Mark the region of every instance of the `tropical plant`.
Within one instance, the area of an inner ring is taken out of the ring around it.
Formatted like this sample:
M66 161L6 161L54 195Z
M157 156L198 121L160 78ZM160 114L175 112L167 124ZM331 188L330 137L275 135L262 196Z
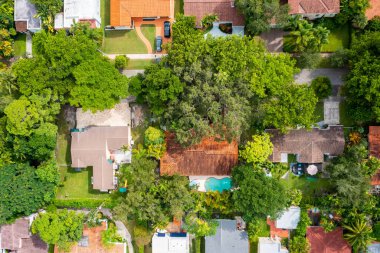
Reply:
M316 95L319 99L324 99L331 95L332 91L332 86L331 82L329 78L325 76L318 76L320 77L316 77L311 83L311 86L314 91Z
M185 221L184 228L188 233L193 234L198 237L209 236L211 236L215 234L218 226L219 225L217 221L211 220L207 220L196 217L195 213L191 213L186 216Z
M268 236L268 225L266 221L266 219L255 219L248 223L247 231L250 241L258 241L259 236L260 237L264 237Z
M367 247L374 239L372 236L372 229L371 227L366 220L362 219L357 219L348 224L344 224L343 226L344 230L344 237L352 247L355 253L365 251Z
M114 223L108 223L108 227L107 230L102 231L101 236L101 241L103 246L107 249L108 249L112 248L113 244L113 243L118 242L123 242L123 241L122 237L118 234L117 229L117 228Z
M129 60L129 58L128 58L124 55L119 55L115 57L115 68L119 69L120 70L126 68Z
M301 202L302 198L302 191L298 189L292 189L294 188L287 190L287 193L289 197L289 202L288 202L290 206L299 206Z
M291 238L289 242L289 248L290 252L295 253L309 253L310 251L310 244L305 236L295 236Z
M265 162L272 153L273 151L273 145L270 140L270 137L268 133L262 133L264 134L257 135L253 135L252 137L252 141L248 141L243 150L240 151L240 156L248 163L260 163Z
M333 219L331 219L325 215L324 215L321 217L320 224L323 228L326 233L331 232L336 228L336 225Z
M144 145L146 149L147 153L148 156L154 158L158 160L162 157L166 150L166 145L164 133L159 129L152 127L148 127L144 134Z
M203 29L206 29L212 26L214 21L215 22L219 20L219 19L218 15L213 13L211 13L206 15L202 18L201 22L201 26L202 24Z
M136 244L138 247L142 247L150 243L151 239L152 233L146 226L141 225L137 225L134 229L134 236Z

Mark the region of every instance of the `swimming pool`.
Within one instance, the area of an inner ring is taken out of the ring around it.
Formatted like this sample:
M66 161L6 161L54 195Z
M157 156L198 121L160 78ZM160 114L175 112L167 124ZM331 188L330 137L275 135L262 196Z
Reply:
M205 185L206 191L217 191L221 192L224 190L230 190L232 186L232 183L231 178L227 177L219 179L213 178L215 177L211 177L206 180Z

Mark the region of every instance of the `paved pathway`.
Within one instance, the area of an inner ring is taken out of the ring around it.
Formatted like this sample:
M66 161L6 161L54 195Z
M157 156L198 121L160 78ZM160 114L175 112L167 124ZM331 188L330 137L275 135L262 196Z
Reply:
M122 74L128 77L136 76L136 75L140 73L143 74L144 72L144 70L124 70L123 69Z
M266 44L266 46L269 52L274 53L278 53L283 52L283 36L287 34L289 32L286 32L281 29L271 29L270 31L262 33L260 36L265 42Z
M147 60L151 59L151 60L155 59L159 59L167 55L168 54L107 54L102 52L104 56L108 57L110 59L115 59L116 56L120 55L124 55L128 57L129 59L136 60Z
M119 221L115 221L115 224L117 228L119 235L127 242L128 248L128 253L134 253L134 251L132 243L132 239L131 235L126 227L123 222Z
M340 117L339 108L340 100L336 97L331 97L329 98L324 100L324 124L332 125L336 125L340 123Z
M31 33L27 32L26 35L26 53L27 57L32 57L32 37Z
M307 83L310 84L312 80L319 76L328 76L331 81L333 86L334 85L343 85L344 81L344 76L349 72L345 69L340 69L336 68L332 69L328 68L323 68L319 69L302 69L300 73L296 75L295 76L295 82L301 84Z

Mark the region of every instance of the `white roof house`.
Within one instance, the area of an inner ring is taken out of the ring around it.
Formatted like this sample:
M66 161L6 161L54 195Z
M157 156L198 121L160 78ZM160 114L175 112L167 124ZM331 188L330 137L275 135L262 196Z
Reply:
M15 0L14 3L14 19L16 26L16 30L19 32L25 32L28 30L34 32L39 31L41 28L41 19L37 17L36 18L37 12L37 10L34 4L30 3L29 0Z
M219 224L215 235L205 237L205 252L208 253L249 253L249 242L247 232L242 230L237 229L238 225L236 220L232 220L220 219L221 220L216 220Z
M55 29L60 29L64 28L65 29L70 28L74 24L82 21L86 21L90 23L90 27L94 28L98 28L101 26L100 7L100 0L64 0L64 12L60 13L55 16Z
M281 246L281 244L280 240L274 239L267 237L261 237L259 238L258 249L258 253L288 253L288 250L285 248Z
M275 224L276 228L285 229L296 229L299 222L300 221L301 211L300 207L295 206L291 206L291 207L284 211L280 217L276 220Z
M370 253L380 253L380 243L376 242L371 244L367 247L367 252Z
M185 233L156 233L153 235L152 242L152 253L189 253L189 234Z

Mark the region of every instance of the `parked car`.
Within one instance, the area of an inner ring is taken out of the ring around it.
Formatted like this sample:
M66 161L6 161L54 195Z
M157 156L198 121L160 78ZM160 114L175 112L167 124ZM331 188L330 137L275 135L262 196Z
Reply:
M157 52L161 52L162 50L162 38L161 36L157 36L156 39L156 50Z
M165 21L164 24L164 37L166 38L170 38L171 34L170 26L170 22L169 21Z

